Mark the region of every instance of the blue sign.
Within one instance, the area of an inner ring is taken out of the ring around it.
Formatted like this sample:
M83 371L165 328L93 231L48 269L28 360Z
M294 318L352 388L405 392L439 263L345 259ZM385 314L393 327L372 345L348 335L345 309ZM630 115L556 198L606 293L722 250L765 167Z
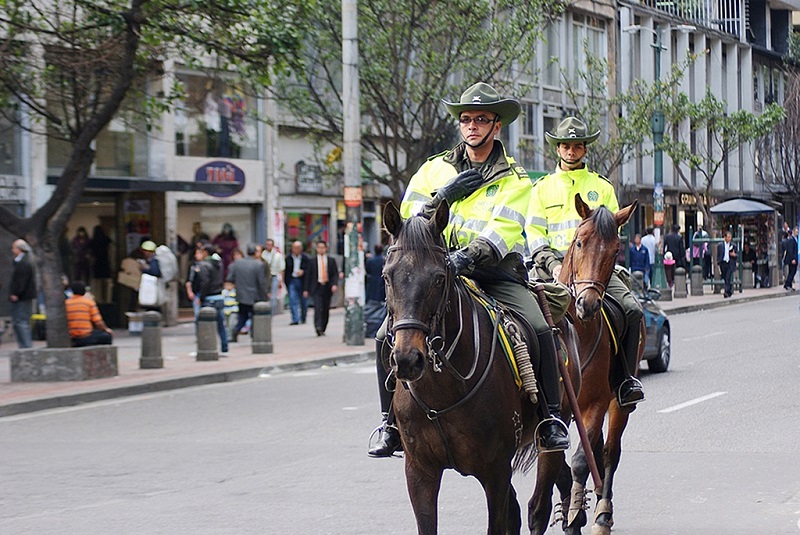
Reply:
M211 184L218 183L225 186L216 190L212 190L205 191L210 195L217 197L228 197L240 192L244 188L245 182L245 175L243 170L230 162L221 160L210 162L198 168L195 174L195 182L199 183L203 182Z

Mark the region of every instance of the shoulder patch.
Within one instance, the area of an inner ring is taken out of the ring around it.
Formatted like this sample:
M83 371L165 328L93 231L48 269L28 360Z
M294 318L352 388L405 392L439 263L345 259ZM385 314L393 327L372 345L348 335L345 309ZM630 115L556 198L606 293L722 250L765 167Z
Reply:
M528 177L528 175L526 171L523 166L519 165L515 165L517 166L513 167L514 170L520 178Z
M604 180L613 186L613 182L607 177L603 175L599 174L598 173L598 177Z

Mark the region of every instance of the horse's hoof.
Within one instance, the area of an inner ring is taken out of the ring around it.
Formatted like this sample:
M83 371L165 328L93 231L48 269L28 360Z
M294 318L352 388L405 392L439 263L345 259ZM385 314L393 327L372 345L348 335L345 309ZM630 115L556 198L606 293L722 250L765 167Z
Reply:
M607 526L603 526L598 524L593 524L591 531L591 535L611 535L611 528Z

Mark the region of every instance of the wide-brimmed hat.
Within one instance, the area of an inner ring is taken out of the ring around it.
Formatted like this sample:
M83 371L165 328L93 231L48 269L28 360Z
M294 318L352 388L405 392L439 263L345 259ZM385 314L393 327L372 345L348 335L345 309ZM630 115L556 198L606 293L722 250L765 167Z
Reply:
M442 100L448 111L454 118L459 119L462 112L466 111L483 110L497 114L502 125L506 126L514 122L519 115L521 108L519 102L514 99L501 99L495 89L491 86L483 82L479 82L470 87L462 93L459 103Z
M562 142L583 142L587 145L595 141L600 136L600 130L590 134L585 123L574 117L566 117L557 127L553 133L545 132L545 137L548 143L555 145Z
M148 240L144 242L143 242L140 247L143 251L154 252L155 252L156 248L156 244L152 241Z

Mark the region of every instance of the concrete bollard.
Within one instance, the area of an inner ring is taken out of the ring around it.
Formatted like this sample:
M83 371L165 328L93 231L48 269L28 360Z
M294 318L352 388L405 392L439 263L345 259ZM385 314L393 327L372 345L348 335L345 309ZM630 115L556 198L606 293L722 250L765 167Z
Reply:
M164 367L162 352L162 341L161 314L156 311L148 311L143 314L143 324L141 336L141 346L140 369L155 369Z
M271 320L272 321L271 307L269 302L256 302L253 306L252 329L252 353L256 354L273 353Z
M691 267L691 296L703 296L703 270L702 266L696 265Z
M212 361L220 359L217 349L217 312L216 308L210 307L203 307L199 310L197 329L197 350L196 361Z
M679 267L675 269L674 282L674 298L684 298L688 297L687 288L687 284L686 271L684 267Z
M754 281L753 276L752 267L749 263L742 265L742 289L750 289L754 288Z

